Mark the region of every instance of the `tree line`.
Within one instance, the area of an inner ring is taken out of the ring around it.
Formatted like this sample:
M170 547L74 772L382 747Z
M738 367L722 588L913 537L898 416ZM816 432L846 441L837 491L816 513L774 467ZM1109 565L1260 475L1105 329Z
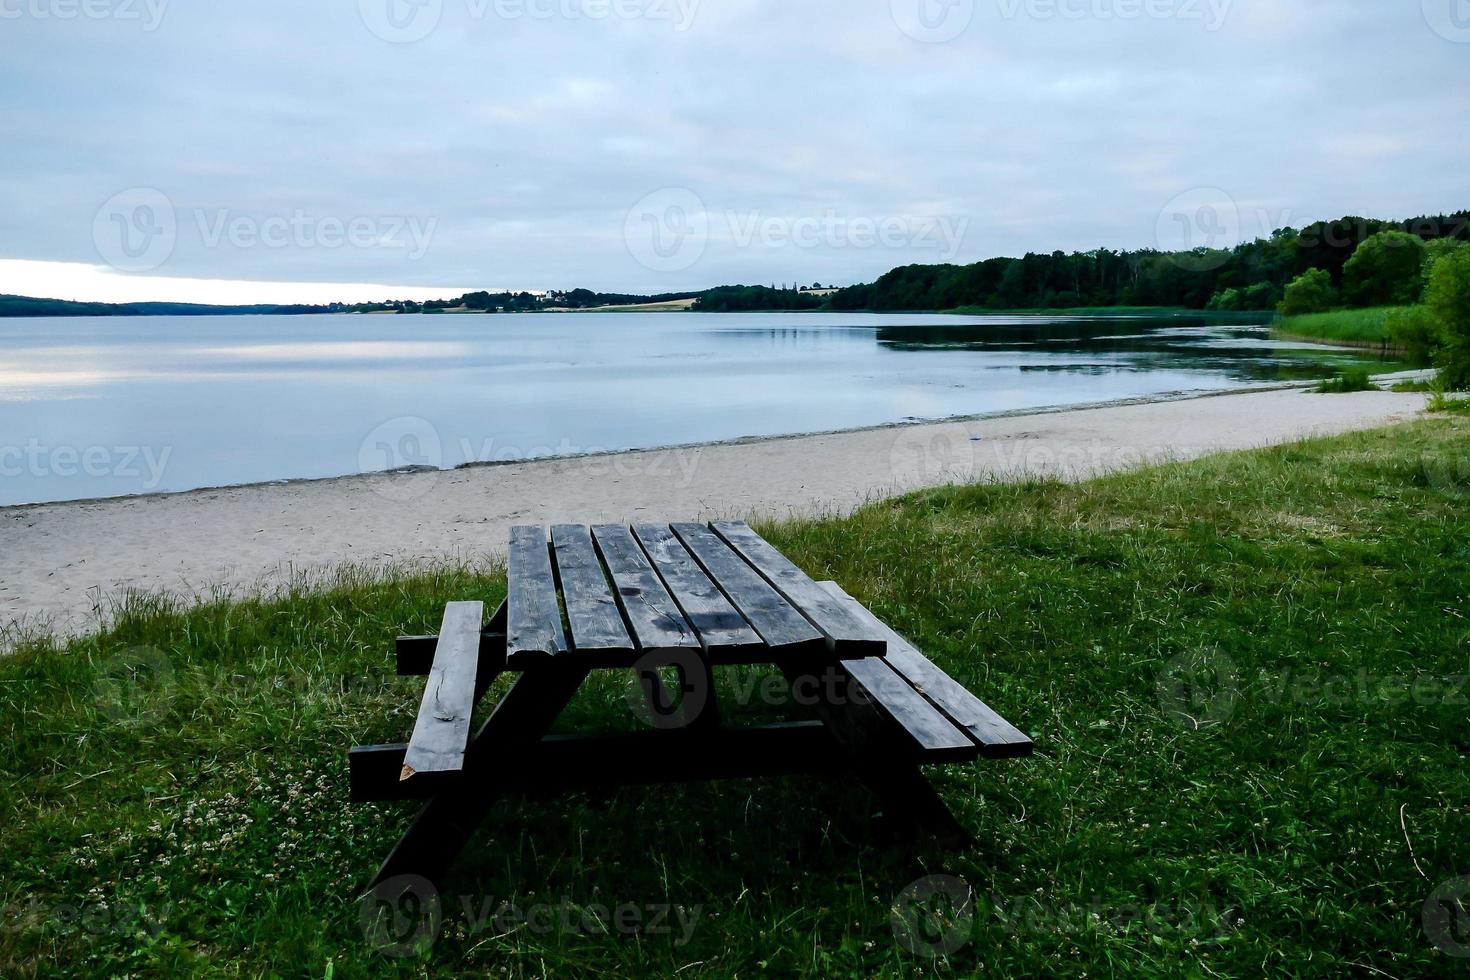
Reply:
M1283 300L1289 283L1311 270L1323 272L1334 289L1343 289L1345 266L1363 242L1385 231L1396 231L1425 241L1470 239L1470 210L1394 221L1354 217L1277 230L1272 235L1225 250L1201 248L1185 252L1097 249L1084 252L1029 253L1019 258L997 257L966 265L912 265L894 269L872 283L843 288L830 298L829 309L844 311L924 311L972 308L982 310L1147 306L1231 310L1271 310Z

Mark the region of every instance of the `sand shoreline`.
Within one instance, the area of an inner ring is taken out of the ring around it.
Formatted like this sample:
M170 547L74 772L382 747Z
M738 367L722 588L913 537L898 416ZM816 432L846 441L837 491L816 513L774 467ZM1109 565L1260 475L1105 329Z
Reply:
M285 481L156 495L25 505L0 509L0 539L7 557L0 571L0 627L71 632L95 626L112 598L130 590L194 597L222 590L234 594L267 591L301 572L349 563L371 567L481 560L501 554L512 523L601 522L842 513L869 500L941 483L1047 475L1073 480L1115 469L1390 424L1416 415L1424 406L1423 394L1373 392L1323 396L1294 387L1273 386L1244 392L1197 392L1105 404L1000 413L953 420L532 461L474 465L454 470Z

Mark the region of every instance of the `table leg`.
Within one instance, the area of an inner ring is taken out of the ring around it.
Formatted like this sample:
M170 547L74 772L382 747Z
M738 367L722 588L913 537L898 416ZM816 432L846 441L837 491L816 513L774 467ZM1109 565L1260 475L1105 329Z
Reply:
M854 774L877 796L889 823L901 833L917 832L954 846L966 846L973 839L957 821L911 755L902 750L904 736L870 699L853 696L850 679L833 664L827 664L820 676L808 668L782 664L782 670L794 689L821 692L811 704L835 740L848 753Z
M493 755L541 740L587 676L589 669L552 662L523 671L472 741L465 755L466 782L431 799L381 866L369 888L401 876L419 876L441 888L449 870L500 794L495 777Z

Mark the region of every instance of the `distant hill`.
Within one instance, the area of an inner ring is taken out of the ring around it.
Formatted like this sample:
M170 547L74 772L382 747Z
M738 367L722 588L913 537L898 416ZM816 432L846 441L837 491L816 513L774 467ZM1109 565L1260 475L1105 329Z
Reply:
M283 305L265 304L243 305L217 305L159 302L124 303L120 304L81 302L0 294L0 317L141 316L163 315L182 316L219 315L295 315L348 312L351 308L343 304L319 305Z

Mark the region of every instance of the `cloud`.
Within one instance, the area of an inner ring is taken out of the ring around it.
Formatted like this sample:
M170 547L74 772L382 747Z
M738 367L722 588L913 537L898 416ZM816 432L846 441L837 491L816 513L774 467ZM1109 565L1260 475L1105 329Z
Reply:
M663 291L734 281L852 281L939 256L919 240L872 245L822 235L811 245L714 234L694 264L672 271L652 267L627 240L629 209L660 189L688 189L703 203L716 227L774 220L793 230L836 218L848 226L943 219L968 225L954 261L1058 248L1150 246L1164 204L1190 189L1218 186L1249 210L1260 200L1301 219L1351 213L1403 216L1470 205L1470 127L1461 108L1470 89L1470 49L1432 31L1417 4L1147 0L1142 17L1103 16L1129 0L975 1L960 33L940 44L901 30L894 0L719 3L702 0L435 0L433 28L410 44L382 39L396 21L365 15L377 0L307 4L262 0L249 6L168 3L155 29L122 18L22 18L0 21L0 192L6 222L0 257L97 265L111 246L97 244L99 213L122 191L156 189L172 209L177 240L150 276L251 282L376 283L405 290L455 284ZM367 222L380 234L332 247L317 233L278 243L202 233L223 218L257 228L304 221L316 230ZM414 223L433 230L422 252L393 246L387 226ZM1188 11L1222 11L1217 30ZM103 225L117 234L133 226L102 213ZM1400 148L1400 133L1434 134Z

